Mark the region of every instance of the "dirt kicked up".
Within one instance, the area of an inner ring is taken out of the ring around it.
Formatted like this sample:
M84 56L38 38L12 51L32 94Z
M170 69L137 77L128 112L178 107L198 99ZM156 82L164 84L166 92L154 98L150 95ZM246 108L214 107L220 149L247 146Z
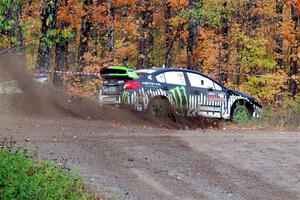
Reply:
M52 87L36 83L26 69L26 67L22 57L12 53L6 54L0 56L0 81L9 80L16 80L18 88L24 91L20 94L1 95L2 103L5 101L8 106L10 111L12 111L16 114L23 114L38 117L50 118L53 117L57 118L60 117L77 117L82 119L97 120L112 121L124 124L131 123L139 125L162 127L173 129L185 129L189 128L194 129L196 128L219 127L219 120L212 120L196 118L188 118L172 115L172 118L155 118L150 115L133 111L128 108L121 108L110 106L101 106L94 100L75 96L71 96L62 90L58 90Z

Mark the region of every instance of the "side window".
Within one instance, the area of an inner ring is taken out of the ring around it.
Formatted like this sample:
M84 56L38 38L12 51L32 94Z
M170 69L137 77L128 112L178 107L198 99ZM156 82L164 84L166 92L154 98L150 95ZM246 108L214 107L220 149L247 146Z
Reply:
M162 73L156 76L156 80L161 83L166 83L165 77L164 73Z
M218 90L222 90L220 86L216 84L211 80L205 77L198 74L192 73L187 73L191 86L193 87L206 88L206 89L211 88Z
M184 73L179 71L169 71L171 72L166 72L164 73L165 77L166 83L171 84L177 85L181 85L185 86L186 84Z

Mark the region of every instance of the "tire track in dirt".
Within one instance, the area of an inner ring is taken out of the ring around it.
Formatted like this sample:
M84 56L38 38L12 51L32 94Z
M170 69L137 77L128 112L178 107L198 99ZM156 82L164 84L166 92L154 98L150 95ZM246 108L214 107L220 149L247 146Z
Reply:
M119 181L123 182L125 186L123 193L136 194L131 199L168 199L172 200L177 199L207 199L207 197L200 192L190 187L176 178L169 175L167 171L172 171L169 167L174 165L169 165L160 160L165 160L169 159L165 153L161 152L161 148L173 148L177 146L177 140L171 137L149 136L136 136L132 137L124 136L103 137L99 136L97 141L101 141L101 145L95 141L89 138L85 138L83 143L79 144L82 149L89 149L90 155L95 159L101 159L102 161L101 168L111 172L117 177ZM151 154L153 153L148 151L156 151L160 158L159 161L151 162ZM149 144L150 148L141 153L131 151L136 147L139 148L143 146L147 147ZM100 148L105 155L102 159L99 155ZM147 156L140 157L143 153ZM148 144L143 144L146 140ZM149 179L146 177L152 177ZM89 160L94 160L90 158Z
M227 147L236 147L239 151L244 143L242 140L233 141L235 137L250 141L252 151L257 151L265 156L256 158L248 157L254 161L266 162L269 154L261 150L256 144L260 144L262 139L267 141L264 132L256 135L244 133L238 133L233 137L227 137L225 132L216 134L182 131L176 132L155 128L140 129L139 127L114 127L106 122L101 121L88 121L80 119L69 118L47 119L15 118L11 116L0 115L0 137L12 137L18 141L29 140L33 146L38 145L40 158L47 158L55 160L59 163L65 163L70 168L78 167L88 183L102 197L117 197L114 199L148 200L152 199L173 200L181 199L188 200L209 199L220 200L235 199L240 200L247 199L299 199L299 194L294 191L290 191L292 184L288 187L279 186L273 181L266 179L254 170L245 169L236 162L232 163L218 155L219 150L226 151ZM282 151L289 155L297 155L293 150L285 148L293 142L296 147L299 140L291 138L287 135L280 135L279 142L288 137L288 142L282 142L277 147L276 152ZM204 151L196 145L205 145L212 150ZM292 162L289 158L287 165L294 165L296 161ZM246 134L251 137L244 138Z
M234 139L242 135L237 133L234 137L230 136L226 138L226 134L224 135L215 140L213 135L208 136L205 141L201 141L201 137L193 135L190 137L186 137L183 135L178 136L188 143L191 148L199 154L198 164L196 174L199 179L204 179L211 183L211 185L224 188L231 194L239 194L240 197L244 199L254 200L259 199L289 200L300 199L299 192L295 192L294 188L290 188L277 185L273 178L273 180L269 180L266 176L262 176L261 171L259 172L242 168L244 167L238 165L238 158L235 159L234 165L226 158L215 154L220 150L222 150L226 151L225 147L231 148L235 147L240 151L244 151L235 146L237 143L241 143L247 141L252 143L253 151L258 151L261 153L265 153L258 148L255 144L259 143L260 140L252 138L254 134L250 134L250 139L243 138L241 141ZM216 150L205 150L205 154L202 150L203 148L196 145L204 144L206 148L212 147L220 142L220 149L216 146ZM288 136L281 135L279 141L287 140ZM298 137L294 137L294 144L299 144L299 140L295 139ZM265 162L269 161L266 159L274 159L277 157L269 158L264 155ZM265 135L262 135L260 143L263 138L270 143ZM287 146L293 139L291 138L286 141ZM284 152L284 144L280 147ZM225 155L231 153L228 151L224 153ZM276 143L277 147L280 144ZM273 138L276 135L275 132ZM213 157L209 155L214 155ZM273 173L274 176L277 175Z
M258 176L253 172L236 167L222 161L213 159L205 154L199 154L203 160L200 161L201 164L196 168L198 168L197 175L199 178L209 180L210 183L219 187L225 188L231 193L238 193L242 197L249 200L266 199L270 199L270 195L272 195L271 199L276 200L294 200L299 198L296 193L294 193L279 186L278 185L269 183L262 178Z

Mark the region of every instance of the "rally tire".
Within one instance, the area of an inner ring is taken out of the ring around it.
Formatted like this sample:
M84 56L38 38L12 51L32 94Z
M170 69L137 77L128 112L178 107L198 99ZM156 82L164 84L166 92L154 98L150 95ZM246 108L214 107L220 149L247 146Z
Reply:
M251 118L251 114L248 108L247 108L243 105L237 105L234 109L232 116L232 121L237 124L246 124Z
M163 117L163 118L167 117L172 118L174 112L170 103L167 99L156 97L157 98L153 98L150 102L147 111L148 114L154 117Z

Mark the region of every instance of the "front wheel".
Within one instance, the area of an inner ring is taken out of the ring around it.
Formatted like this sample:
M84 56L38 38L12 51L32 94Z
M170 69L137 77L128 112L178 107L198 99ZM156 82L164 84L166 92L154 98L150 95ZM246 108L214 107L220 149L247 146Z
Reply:
M238 107L237 105L233 112L232 119L233 122L239 124L245 124L249 121L251 117L251 113L250 112L246 107L242 105L238 105Z

